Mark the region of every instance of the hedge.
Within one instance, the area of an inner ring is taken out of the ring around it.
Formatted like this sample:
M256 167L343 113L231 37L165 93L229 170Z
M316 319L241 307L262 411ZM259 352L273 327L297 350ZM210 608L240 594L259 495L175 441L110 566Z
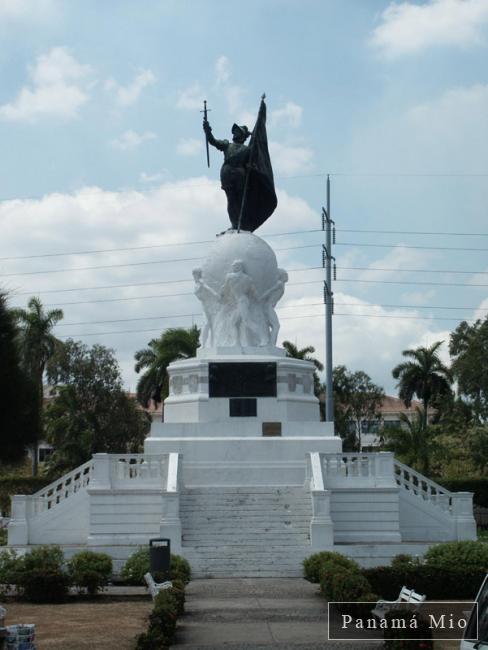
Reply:
M483 478L473 479L465 478L467 479L438 479L437 482L450 491L455 492L474 492L473 500L474 504L481 507L488 507L488 479Z
M486 571L480 570L468 571L462 568L449 568L424 565L401 569L385 566L363 569L362 574L367 580L371 586L372 590L386 600L396 600L401 589L405 585L413 589L418 593L427 595L428 600L473 600L476 596L479 589L486 575Z
M163 590L159 592L154 601L154 608L149 616L149 624L147 632L138 636L136 640L136 650L162 650L169 647L174 640L178 616L184 612L184 586L182 582L175 581L170 589Z
M11 505L10 499L11 495L24 494L28 495L33 494L51 483L53 480L45 477L4 477L0 479L0 511L5 516L9 516Z

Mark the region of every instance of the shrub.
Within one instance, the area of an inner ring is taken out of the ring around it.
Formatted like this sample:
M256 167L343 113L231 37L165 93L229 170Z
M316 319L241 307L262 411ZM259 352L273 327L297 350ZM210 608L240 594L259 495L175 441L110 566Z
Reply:
M358 571L353 569L342 567L331 562L325 564L322 570L321 586L321 590L328 601L348 602L373 601L377 600L376 596L372 593L372 588L365 576Z
M33 569L27 572L23 572L20 577L20 584L23 596L26 600L36 603L55 603L62 602L67 598L70 581L69 577L65 572L49 569Z
M185 585L189 583L191 579L191 568L189 563L186 559L181 556L175 554L171 554L170 567L170 577L172 581L174 580L182 582Z
M2 528L1 530L0 528L0 546L4 546L7 545L8 537L7 529L6 528Z
M369 582L374 592L380 594L383 599L390 600L395 600L404 585L421 594L426 595L429 600L473 600L477 593L486 574L484 571L468 571L460 567L441 568L422 564L418 564L408 568L398 569L388 566L382 566L373 568L363 569L362 574Z
M16 565L16 572L13 577L21 593L26 600L38 603L61 602L66 599L70 582L70 578L63 568L64 562L64 556L60 547L53 545L45 545L38 547L19 559Z
M345 556L335 552L324 552L326 551L313 554L303 561L304 571L306 579L313 583L321 583L321 572L322 568L325 563L333 563L339 566L349 569L359 571L360 569L359 565Z
M149 547L141 547L130 556L125 563L121 571L121 576L127 583L135 585L144 585L144 574L148 572L150 564L149 559Z
M448 569L452 567L459 567L467 571L474 571L481 570L488 571L488 545L484 543L473 541L462 541L458 542L449 542L435 545L429 548L425 556L425 561L428 566L433 566Z
M33 477L5 476L0 478L0 514L7 516L10 514L11 506L11 495L24 494L29 495L34 493L46 486L53 480L46 477Z
M465 491L474 493L473 498L473 503L478 506L483 507L488 507L488 478L483 478L471 479L454 479L446 480L440 479L438 482L443 486L450 491L455 492Z
M162 650L167 647L173 642L176 628L178 614L180 613L182 605L180 590L175 587L161 591L156 597L154 603L154 608L149 617L149 625L148 630L137 638L136 646L136 650Z
M28 572L33 570L58 571L62 571L64 563L64 557L62 549L58 546L54 545L42 545L32 550L22 558L22 564L21 571Z
M420 564L419 560L411 555L407 554L398 554L392 558L391 567L395 570L400 570L409 569Z
M93 596L100 590L107 585L112 574L112 559L108 554L83 551L73 556L68 565L68 569L72 579L73 584L80 589L86 589L89 595Z
M22 558L18 557L14 550L10 549L6 549L0 552L0 598L3 598L8 595L11 589L12 585L16 584L17 580L17 575L21 566Z
M412 618L412 611L408 609L397 609L386 613L385 618L389 621L392 619L405 620L408 629L393 628L389 625L389 629L384 630L385 641L383 646L384 650L432 650L434 646L432 640L432 631L427 621L421 617L417 616L418 628L409 628L408 624ZM403 640L407 634L410 640Z
M141 585L145 585L144 576L150 570L149 547L142 547L131 555L127 560L122 569L121 576L128 584ZM179 580L185 584L189 582L191 578L191 569L188 561L179 555L171 554L170 567L170 580ZM154 580L158 580L161 577L156 575Z

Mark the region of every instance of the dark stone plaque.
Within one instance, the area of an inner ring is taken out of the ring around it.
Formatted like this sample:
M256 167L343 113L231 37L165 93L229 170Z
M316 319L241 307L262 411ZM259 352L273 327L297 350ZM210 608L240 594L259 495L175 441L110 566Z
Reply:
M230 362L226 363L209 363L209 397L276 397L277 391L277 372L276 363L263 363Z
M230 417L257 417L257 400L254 398L231 398L229 401L229 413Z

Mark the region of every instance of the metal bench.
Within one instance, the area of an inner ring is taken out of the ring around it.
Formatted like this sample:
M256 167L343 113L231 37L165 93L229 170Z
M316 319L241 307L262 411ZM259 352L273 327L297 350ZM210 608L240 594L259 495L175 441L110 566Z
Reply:
M426 596L417 593L412 589L403 586L398 597L395 601L391 601L379 600L371 613L381 619L384 619L387 613L392 610L401 608L405 604L410 604L419 605L426 600Z
M151 594L153 601L158 594L162 590L168 589L172 587L172 581L166 581L162 583L156 583L153 578L149 572L144 575L144 579Z

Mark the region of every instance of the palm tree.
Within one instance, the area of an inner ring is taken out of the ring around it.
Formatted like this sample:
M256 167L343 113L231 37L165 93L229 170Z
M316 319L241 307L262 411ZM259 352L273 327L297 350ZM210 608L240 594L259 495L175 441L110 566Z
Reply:
M384 441L384 448L394 452L408 465L412 467L421 473L428 476L431 469L432 455L438 450L439 446L435 439L435 428L431 427L425 427L424 418L424 412L418 407L416 407L416 417L411 421L405 413L401 413L399 416L402 426L392 429L384 429L383 435Z
M28 309L15 309L11 311L19 326L19 344L23 368L36 385L39 397L40 411L42 411L43 401L43 378L47 363L54 354L58 346L63 344L52 333L53 328L63 317L63 310L57 309L45 312L40 298L32 297L28 303ZM38 463L38 439L33 442L33 451L32 470L34 477L37 473ZM38 427L42 434L42 424ZM42 417L40 412L39 419Z
M322 371L324 367L320 361L314 357L310 356L315 352L315 348L312 346L308 346L300 349L296 345L289 341L283 341L282 345L285 350L288 357L309 361L313 363L315 367L314 376L314 393L318 398L322 390L322 389L317 371Z
M169 394L167 368L170 363L178 359L187 359L195 356L199 343L200 331L196 325L188 329L182 328L171 328L162 333L160 338L151 340L146 348L135 352L135 370L138 374L142 369L146 369L137 383L137 399L143 406L147 407L151 399L157 405L163 401Z
M452 375L448 367L443 364L437 352L444 341L437 341L429 347L419 347L415 349L409 349L402 352L403 356L411 359L396 366L392 372L393 377L398 380L399 395L407 407L410 406L414 395L423 402L423 428L427 428L427 421L428 409L433 399L440 397L448 397L451 393Z

